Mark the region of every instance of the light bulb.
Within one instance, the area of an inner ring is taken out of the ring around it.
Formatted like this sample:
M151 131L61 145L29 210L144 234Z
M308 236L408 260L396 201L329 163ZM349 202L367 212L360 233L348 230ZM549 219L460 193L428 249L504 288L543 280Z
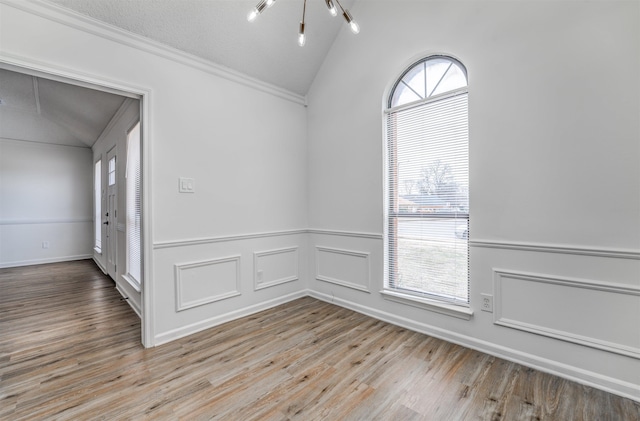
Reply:
M344 10L343 12L343 16L345 20L354 34L358 34L360 30L359 25L354 21L352 16L348 10Z
M325 0L326 4L330 14L335 17L336 15L337 17L337 10L332 0Z
M254 8L247 16L247 20L250 22L252 22L255 20L259 13L257 8Z
M277 0L266 0L266 5L268 8L272 6L275 2Z
M349 24L351 30L354 34L358 34L360 31L359 25L354 21L352 20Z
M300 22L299 32L298 41L299 46L302 47L304 46L306 41L305 32L305 26L304 22Z
M261 0L253 10L247 15L247 19L249 22L253 22L262 11L267 7L267 0ZM275 0L271 0L272 4Z

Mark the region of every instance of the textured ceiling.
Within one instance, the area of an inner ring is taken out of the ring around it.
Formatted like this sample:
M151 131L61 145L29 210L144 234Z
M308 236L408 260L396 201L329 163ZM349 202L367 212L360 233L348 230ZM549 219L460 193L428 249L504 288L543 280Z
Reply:
M298 47L297 34L302 14L304 0L277 0L271 8L265 10L252 24L245 19L249 11L258 4L258 0L50 0L55 3L83 14L230 68L250 76L302 95L306 94L317 72L337 35L340 30L348 30L341 15L333 18L328 12L324 0L308 0L305 20L307 40L305 47ZM342 5L349 10L355 0L341 0Z
M117 95L15 72L0 68L0 138L87 147L91 147L108 124L123 102L125 98Z

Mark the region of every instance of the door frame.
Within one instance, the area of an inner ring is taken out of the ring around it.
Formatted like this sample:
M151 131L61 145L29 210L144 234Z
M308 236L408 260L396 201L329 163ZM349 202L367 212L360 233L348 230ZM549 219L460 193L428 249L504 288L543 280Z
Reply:
M54 80L74 85L111 93L139 100L140 104L142 184L142 259L143 282L141 288L141 343L147 348L155 346L155 330L153 320L154 311L153 292L154 287L153 276L153 242L151 205L152 201L151 183L152 177L150 122L152 89L148 87L133 84L127 81L123 82L104 79L103 75L89 74L79 69L71 69L0 52L0 68L13 71Z
M117 210L118 206L118 163L119 159L117 155L117 146L115 145L106 152L107 169L105 205L104 214L105 222L102 223L106 225L105 235L107 242L106 247L102 249L107 251L103 254L107 257L104 262L109 276L116 281L117 275L118 253L118 232L117 228L118 222ZM113 184L110 184L110 165L111 159L114 159L114 175L115 179Z

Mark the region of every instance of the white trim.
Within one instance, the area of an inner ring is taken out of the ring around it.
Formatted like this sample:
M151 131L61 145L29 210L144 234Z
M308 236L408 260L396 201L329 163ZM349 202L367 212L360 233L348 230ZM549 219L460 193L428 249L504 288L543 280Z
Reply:
M139 115L141 126L142 191L142 220L141 243L142 250L141 297L142 316L141 333L143 347L155 347L155 331L156 327L154 298L155 281L153 277L153 224L151 179L153 179L152 152L152 132L149 127L152 116L150 104L153 93L150 89L140 94L140 111Z
M137 307L134 301L132 300L126 295L125 291L121 289L119 284L117 282L115 286L116 289L132 309L138 316L141 320L141 309Z
M631 383L551 360L539 357L535 355L498 345L469 336L447 330L365 306L346 300L334 297L315 291L308 291L309 296L330 303L337 305L398 326L472 349L554 375L630 399L640 402L640 385Z
M573 343L622 355L640 359L640 348L612 342L592 337L577 334L552 328L503 317L502 312L502 281L504 277L526 281L600 291L625 295L640 296L640 288L634 286L614 283L606 283L580 279L557 277L521 272L508 271L494 268L494 324Z
M326 282L365 292L370 293L371 277L371 272L370 253L366 252L354 251L322 246L316 246L316 256L315 260L316 264L315 279ZM326 276L320 274L320 265L318 255L321 252L325 252L329 253L346 255L365 259L367 268L366 279L365 277L366 285L357 284L347 281Z
M328 230L312 229L294 229L288 230L231 235L225 236L194 238L190 238L178 240L158 241L153 244L154 250L161 249L190 246L217 243L222 242L237 241L271 237L293 235L313 234L352 237L368 239L383 240L382 234L369 233L345 231Z
M10 219L0 220L0 225L25 225L48 224L60 224L83 223L93 223L93 218L60 218L56 219Z
M300 229L296 230L289 230L257 233L243 234L224 236L213 237L195 238L179 240L165 241L160 241L153 244L153 249L161 249L179 247L199 245L233 241L234 241L281 236L305 234L307 230Z
M303 290L263 302L213 317L193 323L189 325L168 331L155 336L154 341L155 345L161 345L180 338L244 317L278 306L297 299L302 298L308 295L306 290Z
M107 275L107 271L103 264L97 259L95 255L92 258L93 261L104 274Z
M397 71L387 77L388 82L384 90L382 98L382 108L383 112L388 109L388 105L395 87L405 73L414 66L420 62L429 58L433 58L437 56L442 56L452 58L462 64L466 73L467 84L464 89L468 89L470 85L468 75L468 71L462 60L458 56L448 52L427 50L414 55L407 60L404 61L404 63L399 65ZM384 134L383 138L387 136Z
M241 295L240 289L241 275L241 256L237 255L228 257L188 263L174 264L176 303L176 313L181 311ZM211 266L230 262L235 262L236 269L235 274L235 290L212 296L205 297L189 302L183 302L181 291L182 283L181 274L184 270L207 266Z
M143 184L143 225L142 236L143 258L143 279L147 280L146 284L142 286L142 309L141 338L144 347L153 347L155 338L153 263L153 215L151 211L152 195L151 182L153 178L152 153L153 149L151 143L152 134L149 121L153 118L151 105L153 96L153 89L136 85L125 84L90 74L80 72L76 69L65 68L28 58L19 57L15 55L0 51L0 68L15 67L20 71L32 74L46 74L46 77L80 86L90 87L99 90L136 98L140 100L140 117L142 124L142 140ZM17 3L13 0L13 5Z
M535 243L513 242L486 240L469 240L470 247L489 248L523 251L542 252L548 253L569 254L594 257L613 258L629 259L640 260L640 250L608 248L599 248L580 246L546 243Z
M439 94L415 101L390 108L384 109L384 114L386 115L399 112L408 110L422 106L422 105L457 96L465 94L468 94L468 85L461 88Z
M264 251L256 252L253 253L254 257L253 259L254 263L254 289L255 291L289 282L295 281L299 279L299 249L298 245L293 247L283 248ZM278 279L268 282L258 282L258 260L260 257L273 255L291 253L289 252L294 252L295 256L295 268L294 270L295 274L291 276Z
M126 91L121 88L117 87L117 83L107 86L88 74L79 73L75 70L71 70L29 58L25 58L15 54L2 51L0 54L0 69L4 69L29 75L64 83L69 83L78 86L110 93L128 98L139 99L139 94L131 91ZM71 72L83 78L78 80L77 76L70 76ZM83 145L78 147L91 149L88 145ZM75 147L72 145L64 145L56 144L60 146L68 146ZM0 4L4 2L4 0L0 0Z
M125 97L139 99L144 95L148 95L151 91L147 89L134 88L109 79L99 79L91 74L82 72L77 69L72 69L56 65L48 62L44 62L31 58L24 57L4 51L0 51L0 68L22 73L40 76L40 77L74 85L111 93ZM91 149L89 146L77 146L82 148ZM54 144L57 146L74 146L72 145L66 145ZM8 0L0 0L1 4Z
M360 232L348 231L335 230L317 229L309 229L305 231L310 234L327 235L337 236L352 237L368 239L381 240L383 239L383 234L373 233Z
M79 13L48 2L16 0L2 0L1 2L7 5L23 11L111 41L143 51L208 73L225 79L281 98L302 105L306 105L306 98L289 90L267 83L234 70L147 38Z
M419 308L454 317L466 320L470 320L474 314L472 309L468 307L459 306L440 301L420 297L408 294L404 294L400 292L388 289L384 289L380 291L384 299L402 304L408 305Z
M8 262L0 263L0 268L6 268L26 266L55 263L71 261L92 259L94 256L90 254L85 254L79 255L64 256L41 259L36 259L20 261Z
M127 273L120 276L126 282L137 292L141 292L141 287L139 282L134 278Z

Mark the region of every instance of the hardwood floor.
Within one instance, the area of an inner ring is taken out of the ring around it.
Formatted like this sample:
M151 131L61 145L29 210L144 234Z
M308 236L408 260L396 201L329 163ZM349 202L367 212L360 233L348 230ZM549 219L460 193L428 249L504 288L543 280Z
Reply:
M629 400L401 328L307 297L149 350L140 345L140 322L115 289L112 281L98 270L90 260L0 270L0 420L10 420L358 420L640 420L640 403Z

